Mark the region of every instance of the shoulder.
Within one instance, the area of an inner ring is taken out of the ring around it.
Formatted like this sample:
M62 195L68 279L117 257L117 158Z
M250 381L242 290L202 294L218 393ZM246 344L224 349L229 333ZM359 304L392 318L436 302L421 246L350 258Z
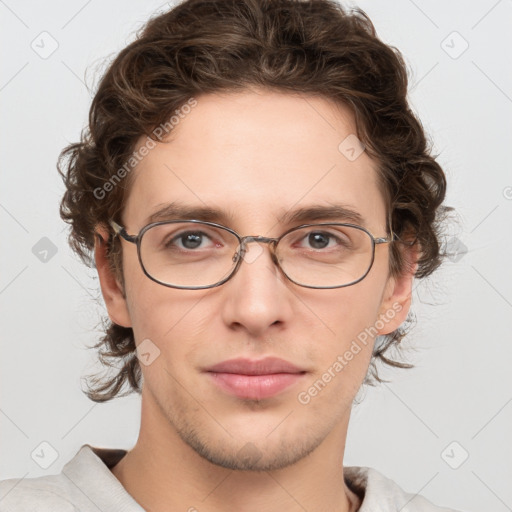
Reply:
M437 506L419 494L408 493L392 480L373 468L365 467L348 466L344 468L344 474L347 485L357 494L362 498L361 506L358 512L372 512L376 510L383 512L460 512L453 509Z
M75 507L67 498L70 493L69 487L61 475L53 475L34 478L11 479L0 481L0 512L26 512L35 511L42 512L46 511L59 512L71 512L77 510Z
M122 510L128 512L139 512L143 510L112 473L110 469L126 454L126 450L93 447L87 444L82 446L72 459L66 463L59 474L30 478L9 479L0 482L0 512L69 512L85 510L104 511Z

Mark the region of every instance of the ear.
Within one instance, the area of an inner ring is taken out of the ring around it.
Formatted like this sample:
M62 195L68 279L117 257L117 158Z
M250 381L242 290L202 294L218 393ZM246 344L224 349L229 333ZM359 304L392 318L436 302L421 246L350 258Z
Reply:
M124 292L123 287L111 270L107 255L107 243L109 236L108 230L101 226L97 226L95 232L95 261L100 283L102 293L110 319L115 324L125 327L131 327L131 321Z
M404 259L404 271L399 275L394 277L390 276L386 285L382 300L378 318L384 326L377 331L379 335L389 334L398 328L406 319L411 305L413 280L418 267L419 248L417 244L404 247L402 255Z

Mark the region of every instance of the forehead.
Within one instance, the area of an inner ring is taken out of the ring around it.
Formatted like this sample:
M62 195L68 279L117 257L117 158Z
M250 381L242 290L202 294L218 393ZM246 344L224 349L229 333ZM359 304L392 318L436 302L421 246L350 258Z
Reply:
M210 94L196 97L197 104L179 119L169 141L156 144L132 171L132 182L122 220L132 230L142 228L154 212L172 203L195 209L221 211L225 222L230 221L233 228L267 229L283 220L298 220L290 213L297 209L314 206L341 205L358 213L368 229L381 230L385 225L385 204L377 179L377 164L363 151L359 156L354 119L349 109L320 97L264 91L259 90L225 94ZM139 141L139 147L147 141L145 137Z

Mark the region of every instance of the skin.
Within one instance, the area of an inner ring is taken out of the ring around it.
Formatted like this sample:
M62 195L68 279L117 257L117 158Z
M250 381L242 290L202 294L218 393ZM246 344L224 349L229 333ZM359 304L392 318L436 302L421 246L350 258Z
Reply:
M352 402L366 375L373 347L373 339L305 406L296 397L319 379L360 333L392 309L401 308L378 333L391 333L405 320L410 304L413 272L394 278L389 275L389 244L377 245L374 265L364 280L350 287L327 290L307 289L288 282L273 263L266 245L252 263L244 262L236 275L220 287L204 290L182 290L164 287L147 278L139 265L135 245L122 241L125 295L118 280L109 272L104 243L96 242L95 255L103 295L111 321L134 330L136 344L149 337L161 353L149 366L142 365L143 377L141 427L136 445L111 471L145 510L252 511L356 511L361 502L343 481L343 456ZM129 234L137 234L146 223L146 218L161 205L177 200L192 206L212 206L234 215L229 227L244 235L278 236L292 225L280 225L276 219L281 212L314 204L345 203L360 212L373 236L386 236L386 211L383 195L377 182L376 165L364 151L355 161L349 161L337 148L348 135L356 133L353 116L348 109L321 98L251 89L243 92L199 96L197 106L178 124L170 142L157 144L133 171L133 184L121 219ZM268 399L259 401L239 399L219 389L201 369L237 356L256 360L267 356L280 357L307 371L297 384ZM250 250L258 250L258 244L249 244ZM99 225L98 234L107 235Z

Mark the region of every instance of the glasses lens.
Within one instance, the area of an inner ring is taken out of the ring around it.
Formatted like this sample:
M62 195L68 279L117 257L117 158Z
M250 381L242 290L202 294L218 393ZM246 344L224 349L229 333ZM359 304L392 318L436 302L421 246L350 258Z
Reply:
M141 261L147 273L154 279L165 284L181 287L203 287L215 284L227 277L236 265L233 259L238 247L238 240L236 236L224 229L201 223L185 222L157 224L144 232L140 246Z
M297 229L289 233L279 241L277 255L282 269L289 278L298 284L314 287L339 287L351 284L361 279L368 271L372 263L373 253L373 244L371 236L362 229L355 227L330 224L313 226Z

